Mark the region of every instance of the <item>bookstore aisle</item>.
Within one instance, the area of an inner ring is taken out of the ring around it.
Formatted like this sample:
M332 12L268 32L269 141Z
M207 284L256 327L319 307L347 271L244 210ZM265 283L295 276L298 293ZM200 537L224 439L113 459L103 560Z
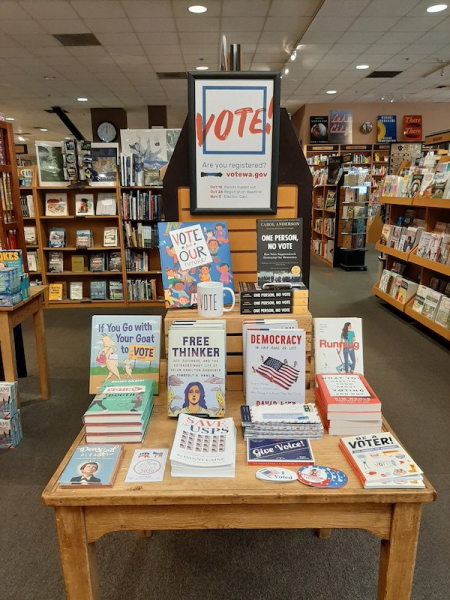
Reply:
M321 540L310 530L262 531L229 530L225 531L157 532L148 540L132 532L111 534L101 539L97 545L102 600L148 600L195 599L236 600L245 597L264 600L294 599L315 600L368 600L376 597L379 550L379 541L371 534L361 531L333 531L330 540ZM423 510L412 600L447 600L450 587L449 557L450 553L450 438L448 434L450 374L448 348L375 298L371 291L377 268L377 253L372 249L367 256L368 272L347 272L330 268L323 262L313 258L311 274L311 309L314 316L359 316L363 318L366 376L383 402L383 414L437 489L439 500ZM29 378L21 382L22 419L26 434L20 446L20 452L0 453L0 474L2 506L2 527L0 541L4 591L15 600L61 600L64 596L53 512L41 506L40 495L80 428L81 417L88 403L87 376L89 360L91 309L82 310L48 311L46 321L52 399L44 403L34 401L36 365L29 356ZM27 327L24 332L26 346L32 343L32 331ZM122 312L137 314L136 310L127 309Z

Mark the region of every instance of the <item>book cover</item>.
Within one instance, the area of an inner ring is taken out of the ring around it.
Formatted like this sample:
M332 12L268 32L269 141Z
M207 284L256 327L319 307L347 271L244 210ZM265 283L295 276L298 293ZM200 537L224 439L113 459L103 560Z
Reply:
M45 201L45 216L68 216L68 202L67 193L50 192L46 194Z
M364 377L359 374L316 374L316 380L318 389L324 404L329 412L349 411L353 409L357 411L381 411L381 402Z
M443 296L440 301L439 306L436 312L435 322L447 329L450 330L450 298Z
M422 258L426 258L429 245L433 234L430 232L423 231L420 238L417 248L416 254L417 256Z
M426 288L426 293L424 302L421 314L430 320L434 320L435 315L441 299L443 295L429 288Z
M103 383L113 381L125 381L129 379L148 379L154 381L154 393L158 394L159 380L162 317L157 315L95 315L92 320L91 341L90 376L90 393L96 393Z
M352 144L352 110L330 110L330 118L329 141L333 144Z
M353 373L364 374L363 351L362 319L354 317L343 317L339 318L314 318L314 331L315 365L316 373Z
M250 414L250 423L257 424L303 424L320 423L320 418L314 403L297 403L293 402L288 404L267 406L261 405L255 405L251 406L245 405L241 406L241 415L246 414ZM249 423L243 420L243 426Z
M206 222L158 222L159 247L166 308L189 307L197 303L197 283L211 281L222 282L224 286L234 289L234 284L227 225L226 222L210 221ZM233 302L229 291L224 291L224 300L225 304Z
M314 457L309 439L288 440L278 439L247 439L247 464L250 465L275 466L273 465L296 466L314 464Z
M17 382L0 382L0 419L7 419L12 417L17 411Z
M220 417L225 414L225 388L226 334L224 328L213 328L206 325L202 328L200 323L195 329L184 327L171 327L168 336L167 395L169 416L175 416L186 413Z
M269 283L286 283L296 284L302 282L302 239L303 219L257 219L257 267L258 285L263 285Z
M129 466L125 480L126 483L142 483L163 481L168 454L168 448L140 448L135 450Z
M48 246L54 248L62 248L66 246L66 228L61 228L51 227L49 234L49 239Z
M0 449L11 449L15 447L19 444L23 437L22 427L20 413L20 409L18 411L6 418L0 418Z
M105 300L107 297L107 284L106 280L96 280L90 282L90 296L91 300ZM95 392L90 392L93 393Z
M94 215L94 194L75 194L75 212L76 216L85 216Z
M138 379L127 382L115 382L103 384L100 389L85 412L83 418L84 423L98 423L106 424L110 422L110 418L117 423L126 417L130 417L122 422L140 422L144 424L148 419L153 407L153 385L149 380Z
M304 329L246 329L246 353L244 370L246 400L248 405L266 403L277 403L289 401L304 402L305 398L305 358L306 336Z
M70 487L82 485L86 487L111 487L114 483L121 460L123 451L123 445L86 445L77 447L62 473L58 482L61 487Z

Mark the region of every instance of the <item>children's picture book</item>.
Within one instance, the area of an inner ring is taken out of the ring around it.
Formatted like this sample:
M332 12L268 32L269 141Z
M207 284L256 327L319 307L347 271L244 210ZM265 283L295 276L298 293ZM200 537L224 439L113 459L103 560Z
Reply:
M60 487L65 487L81 486L94 488L103 487L109 487L113 486L123 454L123 445L85 445L77 447L62 473L58 482Z
M338 318L314 318L315 369L317 373L355 373L364 374L363 353L362 319L354 317L342 317Z
M210 221L212 222L158 222L159 246L166 308L189 307L197 303L197 283L202 282L214 281L223 283L224 287L234 289L234 285L228 231L226 222ZM224 303L232 303L231 293L225 290L224 297Z
M168 448L162 448L156 449L148 448L140 448L135 450L125 478L125 483L142 483L163 481L168 453Z
M205 324L201 321L193 322L190 326L173 324L169 329L168 338L168 358L167 373L168 413L171 417L186 413L216 417L222 417L225 413L226 339L225 322L221 319L212 324Z
M271 283L289 283L294 285L302 283L302 242L303 218L297 219L257 219L257 261L258 285L263 285Z
M247 405L272 404L290 402L305 402L305 361L306 335L304 330L296 328L292 329L253 329L249 328L246 332L246 354L244 375L246 380L245 389Z
M158 315L94 315L92 321L91 342L90 377L89 393L97 393L103 383L136 379L149 379L154 381L154 393L157 394L159 389L159 379L162 317Z
M286 440L280 439L247 439L247 464L252 465L273 466L277 465L282 466L301 466L314 464L314 456L309 439Z
M46 194L45 203L45 216L68 216L68 198L66 193L51 192Z
M76 216L89 216L95 214L94 209L94 194L75 194L75 212Z

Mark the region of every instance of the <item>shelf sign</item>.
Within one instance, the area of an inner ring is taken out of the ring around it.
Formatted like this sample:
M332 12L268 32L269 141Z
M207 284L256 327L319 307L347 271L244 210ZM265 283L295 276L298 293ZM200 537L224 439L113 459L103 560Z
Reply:
M276 213L277 200L278 170L280 73L266 72L250 73L233 72L229 73L188 73L189 106L190 205L192 214L237 213Z
M406 141L422 141L422 115L404 115L403 120L403 139Z
M396 115L379 115L377 119L377 143L394 142L397 140L396 125Z

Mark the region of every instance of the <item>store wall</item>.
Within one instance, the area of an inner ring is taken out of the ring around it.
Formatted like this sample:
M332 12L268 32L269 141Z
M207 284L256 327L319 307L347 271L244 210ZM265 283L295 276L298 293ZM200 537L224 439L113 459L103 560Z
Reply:
M303 145L309 144L309 116L330 116L330 110L348 109L353 111L353 144L372 144L377 143L377 115L397 115L397 133L398 141L402 140L403 115L421 114L423 118L423 132L424 136L436 131L450 128L450 112L448 103L391 103L379 103L327 104L308 104L300 108L292 117L292 123L298 137ZM371 133L365 135L361 131L361 125L366 121L371 121L374 126Z

